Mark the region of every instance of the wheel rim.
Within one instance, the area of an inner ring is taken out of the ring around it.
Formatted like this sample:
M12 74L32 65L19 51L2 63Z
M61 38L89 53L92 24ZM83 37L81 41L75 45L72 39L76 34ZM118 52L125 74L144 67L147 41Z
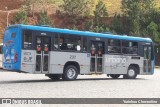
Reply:
M129 69L128 74L128 75L132 77L136 74L135 73L134 69Z
M70 79L75 77L76 73L75 69L71 68L69 69L68 69L67 73L69 79L70 77Z

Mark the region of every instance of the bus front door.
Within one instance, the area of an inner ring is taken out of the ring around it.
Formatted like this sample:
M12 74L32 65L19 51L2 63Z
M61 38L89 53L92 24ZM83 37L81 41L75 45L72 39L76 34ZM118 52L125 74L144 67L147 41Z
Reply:
M93 73L102 73L103 60L104 48L104 42L102 42L92 41L91 44L91 54L90 67L90 71Z
M152 50L150 49L152 49L151 46L144 46L143 48L144 62L143 64L144 66L143 70L145 74L149 74L153 72L151 72L152 68L151 55Z
M49 52L51 48L50 45L51 47L50 42L51 38L49 37L44 37L38 36L36 39L36 73L48 73L49 69L48 71L49 67Z

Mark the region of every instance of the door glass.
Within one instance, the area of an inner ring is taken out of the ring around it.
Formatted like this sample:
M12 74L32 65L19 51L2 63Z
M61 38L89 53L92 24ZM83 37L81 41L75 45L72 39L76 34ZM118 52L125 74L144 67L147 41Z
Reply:
M148 47L148 59L151 60L151 47Z
M96 48L95 43L92 43L91 46L91 65L90 63L91 67L90 66L91 70L89 71L94 72L95 70L95 59L96 61L95 57L96 53Z
M103 48L103 44L102 43L98 43L97 50L98 50L97 55L97 72L102 72L102 60Z
M91 65L90 69L91 67L91 72L102 72L102 66L103 56L102 58L104 50L102 49L104 49L103 44L102 42L92 42L91 47Z
M36 58L36 71L41 71L41 55L37 55Z
M43 48L44 54L48 54L49 50L49 38L44 38L43 44Z
M48 63L49 59L47 58L49 58L50 44L50 38L48 37L37 37L36 46L36 53L37 51L36 60L36 71L42 71L42 72L44 71L48 71L48 65L49 67Z
M37 37L37 47L36 45L37 54L41 54L42 49L42 45L41 38L39 37Z
M149 58L147 56L147 47L144 47L144 59L145 59Z
M43 69L43 71L48 71L48 56L44 56Z
M151 72L152 67L151 56L151 51L152 53L151 47L148 47L148 72Z

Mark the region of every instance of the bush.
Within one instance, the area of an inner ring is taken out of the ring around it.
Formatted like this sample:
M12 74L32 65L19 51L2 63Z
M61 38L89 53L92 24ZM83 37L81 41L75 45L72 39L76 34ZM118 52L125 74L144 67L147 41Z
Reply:
M25 10L21 9L13 18L12 24L27 24L27 14L28 14Z
M48 25L53 26L53 24L47 13L47 11L42 11L41 10L39 19L38 24L41 25Z
M120 15L115 14L113 18L112 24L111 28L118 34L123 34L123 28L122 24L121 17Z
M104 17L108 16L107 8L106 7L105 3L101 0L99 0L97 5L96 6L94 13L94 25L97 26L98 26L103 23L101 18Z
M84 16L85 12L86 14L88 10L88 4L89 0L63 0L64 2L64 3L62 6L61 5L62 9L65 13L66 14L70 16Z

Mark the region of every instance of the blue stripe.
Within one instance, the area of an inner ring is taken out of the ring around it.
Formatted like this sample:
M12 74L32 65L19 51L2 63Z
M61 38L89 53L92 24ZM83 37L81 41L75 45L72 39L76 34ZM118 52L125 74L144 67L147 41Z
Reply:
M153 41L149 38L136 37L123 35L117 35L109 34L97 33L86 31L80 31L65 29L56 28L48 27L39 26L27 25L17 24L19 25L13 25L9 27L13 27L18 26L22 27L22 29L36 30L41 31L51 32L62 33L70 34L79 35L86 36L101 37L105 38L118 39L125 40L140 41L147 42L151 42Z

